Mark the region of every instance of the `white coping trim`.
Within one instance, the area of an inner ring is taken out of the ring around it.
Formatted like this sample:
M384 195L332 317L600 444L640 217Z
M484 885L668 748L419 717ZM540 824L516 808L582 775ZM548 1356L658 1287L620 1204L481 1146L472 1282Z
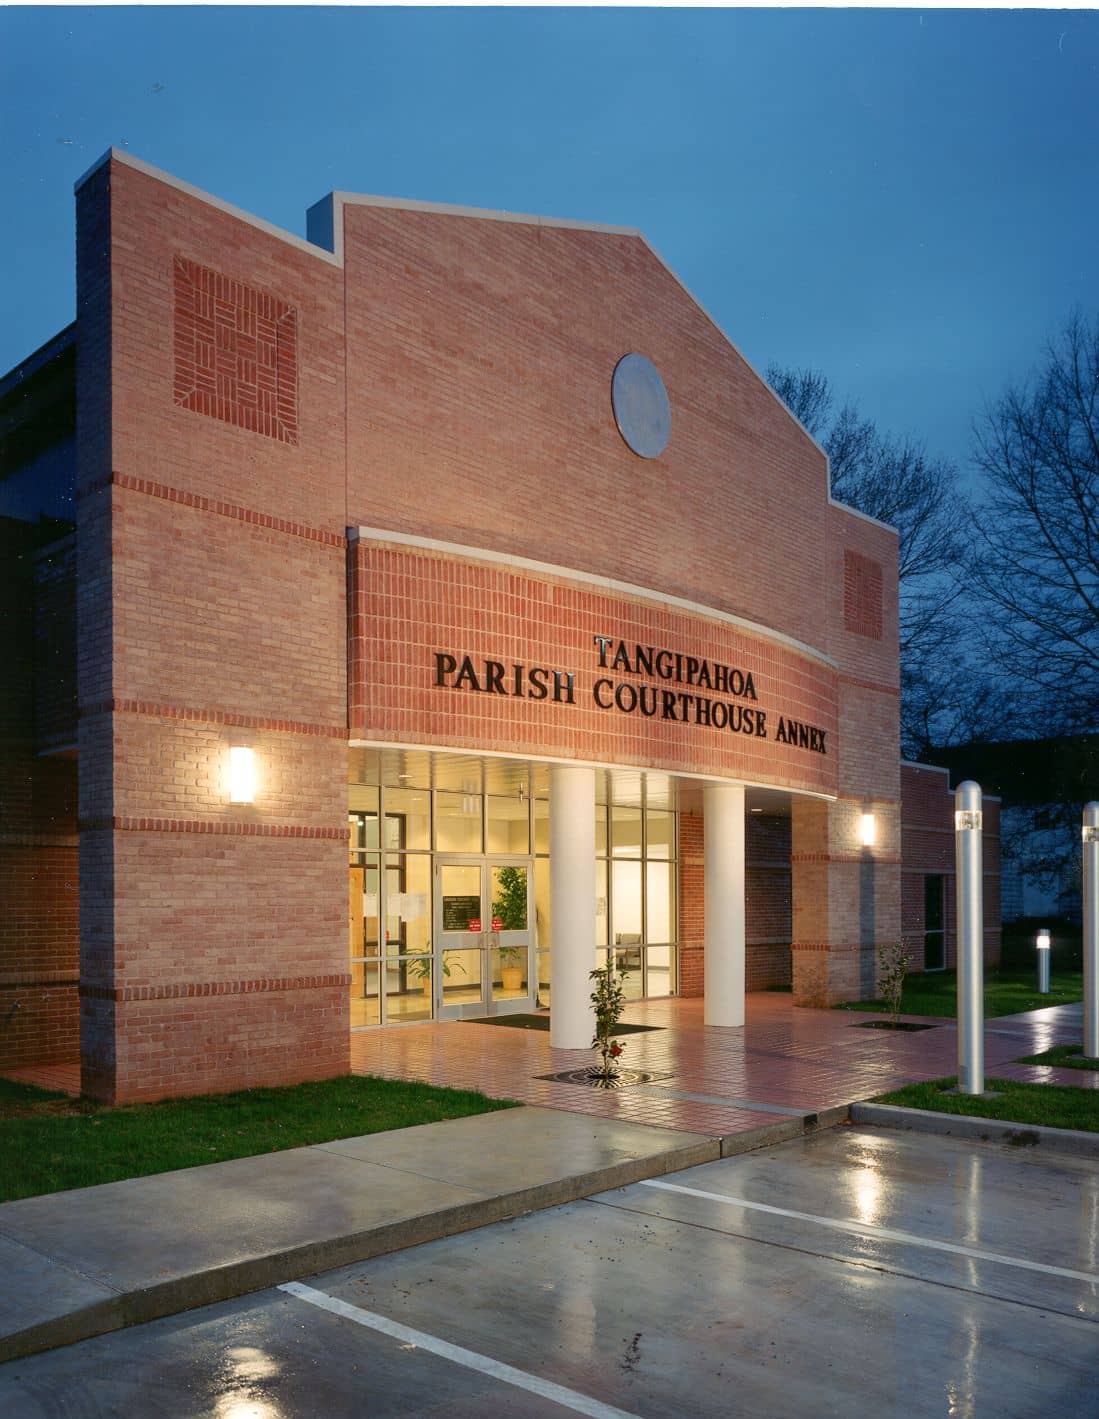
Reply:
M575 581L702 615L781 643L839 672L838 662L832 657L792 637L750 620L679 597L599 575L491 550L383 529L360 526L348 529L348 541L367 540L392 543L484 561Z
M698 772L691 772L648 766L571 758L531 753L520 753L492 750L478 747L415 743L399 741L358 739L353 738L348 741L350 748L398 751L402 752L500 759L523 762L591 768L595 770L658 775L686 782L734 783L741 786L830 802L838 801L838 794L790 787L786 785Z
M949 785L949 776L951 771L946 767L901 759L901 767L909 767L926 771L932 771L947 775ZM982 801L987 800L998 802L1002 802L1002 796L985 793L982 789ZM949 786L946 791L950 793Z
M921 770L938 772L949 776L949 769L942 766L923 763L901 759L901 767L910 767Z
M75 193L97 172L112 159L233 217L332 266L342 266L342 260L332 253L301 237L210 194L124 151L111 147L73 184Z
M445 216L454 216L514 224L587 231L604 234L626 236L645 240L640 231L632 227L492 209L486 209L454 204L370 194L359 194L340 190L329 194L336 216L346 205L379 207L387 209L416 211ZM342 221L335 230L342 243Z
M340 269L344 264L342 208L353 205L424 212L484 220L623 236L639 239L755 376L779 406L825 458L826 491L830 490L830 466L827 454L672 267L637 228L565 218L557 218L474 207L335 190L312 206L318 208L331 201L333 250L303 238L188 183L126 151L111 147L75 181L75 193L102 167L113 159Z
M844 503L832 497L829 491L828 501L829 505L871 524L892 534L899 539L899 530L894 526L884 522L850 505Z

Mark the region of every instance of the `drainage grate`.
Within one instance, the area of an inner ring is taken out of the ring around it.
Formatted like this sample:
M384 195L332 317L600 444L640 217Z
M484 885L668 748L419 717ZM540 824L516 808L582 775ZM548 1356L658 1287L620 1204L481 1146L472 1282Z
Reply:
M613 1079L605 1079L595 1070L589 1066L535 1077L540 1080L606 1089L621 1089L671 1078L672 1074L656 1074L621 1068Z

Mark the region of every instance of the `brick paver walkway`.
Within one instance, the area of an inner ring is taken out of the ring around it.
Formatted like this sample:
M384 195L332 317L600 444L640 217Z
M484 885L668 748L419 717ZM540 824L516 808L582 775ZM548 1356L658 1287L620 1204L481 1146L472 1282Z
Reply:
M744 1028L704 1028L701 999L665 999L632 1003L623 1014L626 1021L663 1027L657 1032L627 1036L622 1066L671 1077L614 1092L548 1081L537 1077L591 1064L591 1052L551 1050L548 1032L456 1022L415 1025L352 1034L352 1071L481 1090L491 1096L715 1136L745 1131L793 1112L808 1113L866 1098L902 1084L957 1073L957 1039L954 1020L936 1021L932 1029L911 1033L859 1028L877 1016L851 1012L794 1008L790 996L778 993L749 994ZM1081 1038L1081 1006L1065 1006L988 1020L985 1039L986 1071L1019 1078L1052 1076L1049 1081L1094 1086L1099 1082L1091 1072L1007 1064L1012 1059Z
M864 1098L905 1083L956 1073L956 1032L953 1020L936 1021L934 1028L914 1034L857 1028L875 1015L794 1008L790 996L777 993L749 994L744 1029L704 1028L702 1000L670 999L636 1002L626 1008L626 1021L662 1027L657 1032L627 1036L622 1066L669 1077L613 1093L536 1077L591 1064L591 1051L551 1051L548 1032L454 1022L404 1026L351 1034L352 1071L481 1090L491 1096L715 1136L744 1131L793 1113L811 1113ZM1018 1057L1082 1039L1082 1004L988 1019L985 1032L986 1072L1007 1078L1099 1089L1099 1073L1011 1063ZM79 1065L64 1063L3 1071L6 1078L79 1095Z

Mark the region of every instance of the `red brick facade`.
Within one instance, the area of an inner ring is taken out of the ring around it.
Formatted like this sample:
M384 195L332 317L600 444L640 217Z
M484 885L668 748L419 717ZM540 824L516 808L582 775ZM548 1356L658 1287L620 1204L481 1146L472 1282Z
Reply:
M925 969L925 878L942 878L945 967L953 969L957 964L955 836L953 824L954 798L946 769L904 762L901 767L902 803L902 937L911 958L911 970ZM982 814L984 954L987 964L999 963L1001 942L1000 803L996 797L984 796Z
M79 729L74 736L72 677L41 676L39 733L53 745L79 740L80 1032L85 1090L101 1098L126 1100L334 1075L348 1067L347 747L350 740L589 762L737 780L790 793L790 816L748 825L748 988L792 982L797 1001L824 1003L872 990L876 946L901 934L896 535L828 500L826 458L642 239L628 232L333 198L313 215L333 251L275 232L117 154L78 189L76 615ZM16 840L4 838L3 870L36 899L10 953L21 989L68 991L68 1014L42 993L36 1050L74 1049L75 904L62 888L74 869L73 764L22 746L8 793L25 798L18 834L53 833L27 875ZM598 666L597 635L750 671L755 693L711 696L767 716L765 735L624 710L598 700L597 680L681 692L639 672ZM672 410L671 439L658 459L637 458L619 434L609 403L611 372L626 351L645 351L662 374ZM680 990L702 989L702 823L688 811L680 817ZM572 673L574 701L509 694L439 679L438 654ZM230 804L225 774L230 745L255 749L261 784L254 804ZM63 637L73 581L40 577L42 638ZM813 743L786 743L776 729L786 719L818 731ZM859 846L861 814L877 819L875 846Z

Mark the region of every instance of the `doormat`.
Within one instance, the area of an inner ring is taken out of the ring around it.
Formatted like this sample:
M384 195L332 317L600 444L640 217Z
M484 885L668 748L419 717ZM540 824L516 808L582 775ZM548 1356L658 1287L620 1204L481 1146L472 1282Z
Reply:
M550 1016L546 1014L520 1013L512 1013L480 1018L464 1019L462 1023L474 1023L546 1031L550 1029ZM660 1030L666 1027L661 1027L630 1024L619 1024L614 1031L614 1035L622 1035Z
M936 1028L936 1024L926 1023L904 1022L894 1022L886 1020L874 1020L876 1021L860 1022L851 1027L858 1028L864 1028L910 1032L917 1032Z
M670 1074L657 1074L620 1068L612 1079L603 1078L596 1069L589 1066L535 1077L540 1080L584 1086L603 1089L620 1089L675 1077Z

